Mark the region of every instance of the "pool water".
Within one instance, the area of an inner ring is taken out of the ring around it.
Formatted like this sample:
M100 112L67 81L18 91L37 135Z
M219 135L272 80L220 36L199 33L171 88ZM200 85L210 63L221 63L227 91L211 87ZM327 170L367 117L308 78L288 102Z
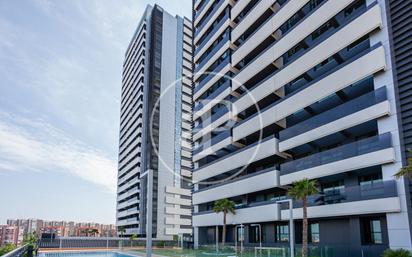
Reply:
M107 251L100 251L96 252L92 251L88 251L80 252L74 251L72 252L53 252L39 253L38 256L41 257L137 257L137 255L134 255L117 252Z

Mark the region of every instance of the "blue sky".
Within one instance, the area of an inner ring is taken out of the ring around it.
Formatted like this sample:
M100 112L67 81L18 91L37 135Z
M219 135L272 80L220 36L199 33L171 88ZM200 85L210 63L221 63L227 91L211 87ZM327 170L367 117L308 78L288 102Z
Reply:
M122 61L124 52L147 4L157 3L172 14L191 16L191 0L166 0L160 1L123 0L0 0L0 207L0 225L8 218L34 218L115 223L115 190L117 167L119 114Z

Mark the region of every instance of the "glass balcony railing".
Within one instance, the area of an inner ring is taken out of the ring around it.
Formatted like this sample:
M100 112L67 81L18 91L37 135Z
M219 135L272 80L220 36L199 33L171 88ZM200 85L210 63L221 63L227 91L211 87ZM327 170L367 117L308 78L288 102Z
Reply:
M249 116L237 123L236 127L240 126L245 123L253 119L277 105L280 105L288 99L295 96L304 90L311 87L311 86L320 81L331 74L346 66L355 60L364 56L365 56L382 45L379 43L364 51L343 63L337 66L333 69L329 71L321 76L306 84L297 90L290 94L276 101L262 109L260 111ZM262 82L247 90L247 92L251 92L260 86ZM273 77L278 71L269 76L264 81ZM238 99L242 98L247 93L245 93L238 98Z
M229 56L225 59L211 71L206 76L195 88L194 90L194 94L198 92L201 89L215 76L222 76L225 74L219 74L219 73L224 67L230 63L230 58Z
M226 34L222 40L215 46L214 45L213 50L208 53L204 56L202 61L197 65L195 69L195 73L197 73L210 59L215 54L222 48L222 46L228 42L229 42L230 39L229 34Z
M335 204L368 200L396 197L398 197L396 181L394 180L389 180L376 183L372 185L359 185L346 187L339 190L324 192L308 197L308 206L318 206ZM236 209L242 209L265 205L274 204L280 200L289 199L291 198L285 195L284 197L280 196L270 200L254 202L245 202L236 205ZM302 201L293 200L293 208L302 208ZM212 210L206 210L193 214L195 215L199 215L211 213L214 211ZM282 203L280 208L283 210L290 208L286 203Z
M199 153L200 152L204 149L211 147L217 143L226 139L227 138L231 135L230 130L225 130L220 133L204 143L192 151L194 155Z
M359 97L318 115L308 119L284 130L279 132L279 140L282 141L289 139L303 133L314 129L321 126L329 123L333 121L357 112L384 101L388 99L387 98L386 87L382 87L378 89L369 93L363 95Z
M218 159L214 160L203 165L193 171L193 172L197 172L200 170L202 170L216 163L221 162L226 162L229 157L239 154L247 150L258 146L258 145L270 140L272 140L277 137L274 136L276 135L270 135L262 140L240 148L237 148L237 147L228 153L223 154L225 155L218 156Z
M211 6L212 10L207 16L204 16L201 22L200 26L197 27L195 31L195 36L197 36L202 29L203 31L203 29L210 19L222 5L225 1L226 0L220 0L219 2L212 7ZM227 11L226 11L227 13L229 12ZM200 13L199 11L198 13Z
M224 16L213 28L200 42L200 44L196 47L195 51L195 55L203 49L203 48L210 40L215 34L223 25L229 18L229 12L227 12Z
M193 129L193 133L196 133L205 127L209 125L217 120L226 114L228 114L229 113L226 107L223 107L216 112L217 113L212 114L210 118L203 120Z
M202 109L205 104L209 103L208 102L208 101L212 101L219 95L228 88L230 87L231 81L229 80L227 80L222 84L211 94L205 98L200 100L200 101L194 108L194 112L196 112ZM204 104L203 103L204 100Z
M236 204L235 207L237 209L244 209L249 208L266 205L274 204L279 200L277 199L273 199L275 200L259 201L260 202L244 203ZM193 215L202 215L210 213L213 213L213 210L207 210L205 211L201 211L197 213L193 213Z
M389 181L384 181L373 184L351 186L319 193L319 194L312 196L308 197L308 206L317 206L333 204L350 202L368 200L385 198L394 197L398 197L396 181L394 180L387 180ZM294 201L293 208L302 208L302 201ZM282 209L287 209L287 206L282 206Z
M198 9L195 14L195 18L196 20L203 11L207 4L207 1L204 1L198 8ZM195 2L199 1L200 0L196 0Z
M378 135L347 144L340 146L330 150L313 154L307 157L291 161L281 164L280 169L280 175L284 175L299 171L334 162L365 154L384 149L392 147L391 133L390 132Z

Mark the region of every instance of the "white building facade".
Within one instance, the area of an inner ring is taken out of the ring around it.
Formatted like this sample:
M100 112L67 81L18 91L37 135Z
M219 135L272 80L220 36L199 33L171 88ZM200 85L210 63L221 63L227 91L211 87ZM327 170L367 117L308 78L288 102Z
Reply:
M227 198L236 203L236 215L229 215L226 243L233 244L240 238L238 228L242 224L245 228L244 244L254 246L261 242L267 246L289 245L288 207L276 202L289 198L286 188L294 182L305 178L318 180L319 194L309 198L309 240L311 246L327 246L342 250L342 256L364 253L379 256L387 247L411 249L410 210L410 185L402 179L396 180L393 176L406 162L408 143L408 102L402 102L411 83L411 56L405 57L405 46L411 46L409 34L411 30L400 17L409 17L412 9L410 1L358 0L215 0L193 0L194 53L194 78L193 180L195 184L193 195L193 220L195 245L213 244L216 239L216 226L222 226L222 215L212 212L214 201ZM294 200L295 240L298 245L302 243L302 203Z

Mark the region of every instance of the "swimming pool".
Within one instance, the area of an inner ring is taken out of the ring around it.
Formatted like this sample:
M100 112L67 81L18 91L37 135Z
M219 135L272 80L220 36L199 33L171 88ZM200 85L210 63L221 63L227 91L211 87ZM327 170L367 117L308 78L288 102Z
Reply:
M41 257L138 257L138 255L135 255L123 253L112 251L82 251L69 251L71 252L65 251L67 252L47 252L39 253L38 256Z

